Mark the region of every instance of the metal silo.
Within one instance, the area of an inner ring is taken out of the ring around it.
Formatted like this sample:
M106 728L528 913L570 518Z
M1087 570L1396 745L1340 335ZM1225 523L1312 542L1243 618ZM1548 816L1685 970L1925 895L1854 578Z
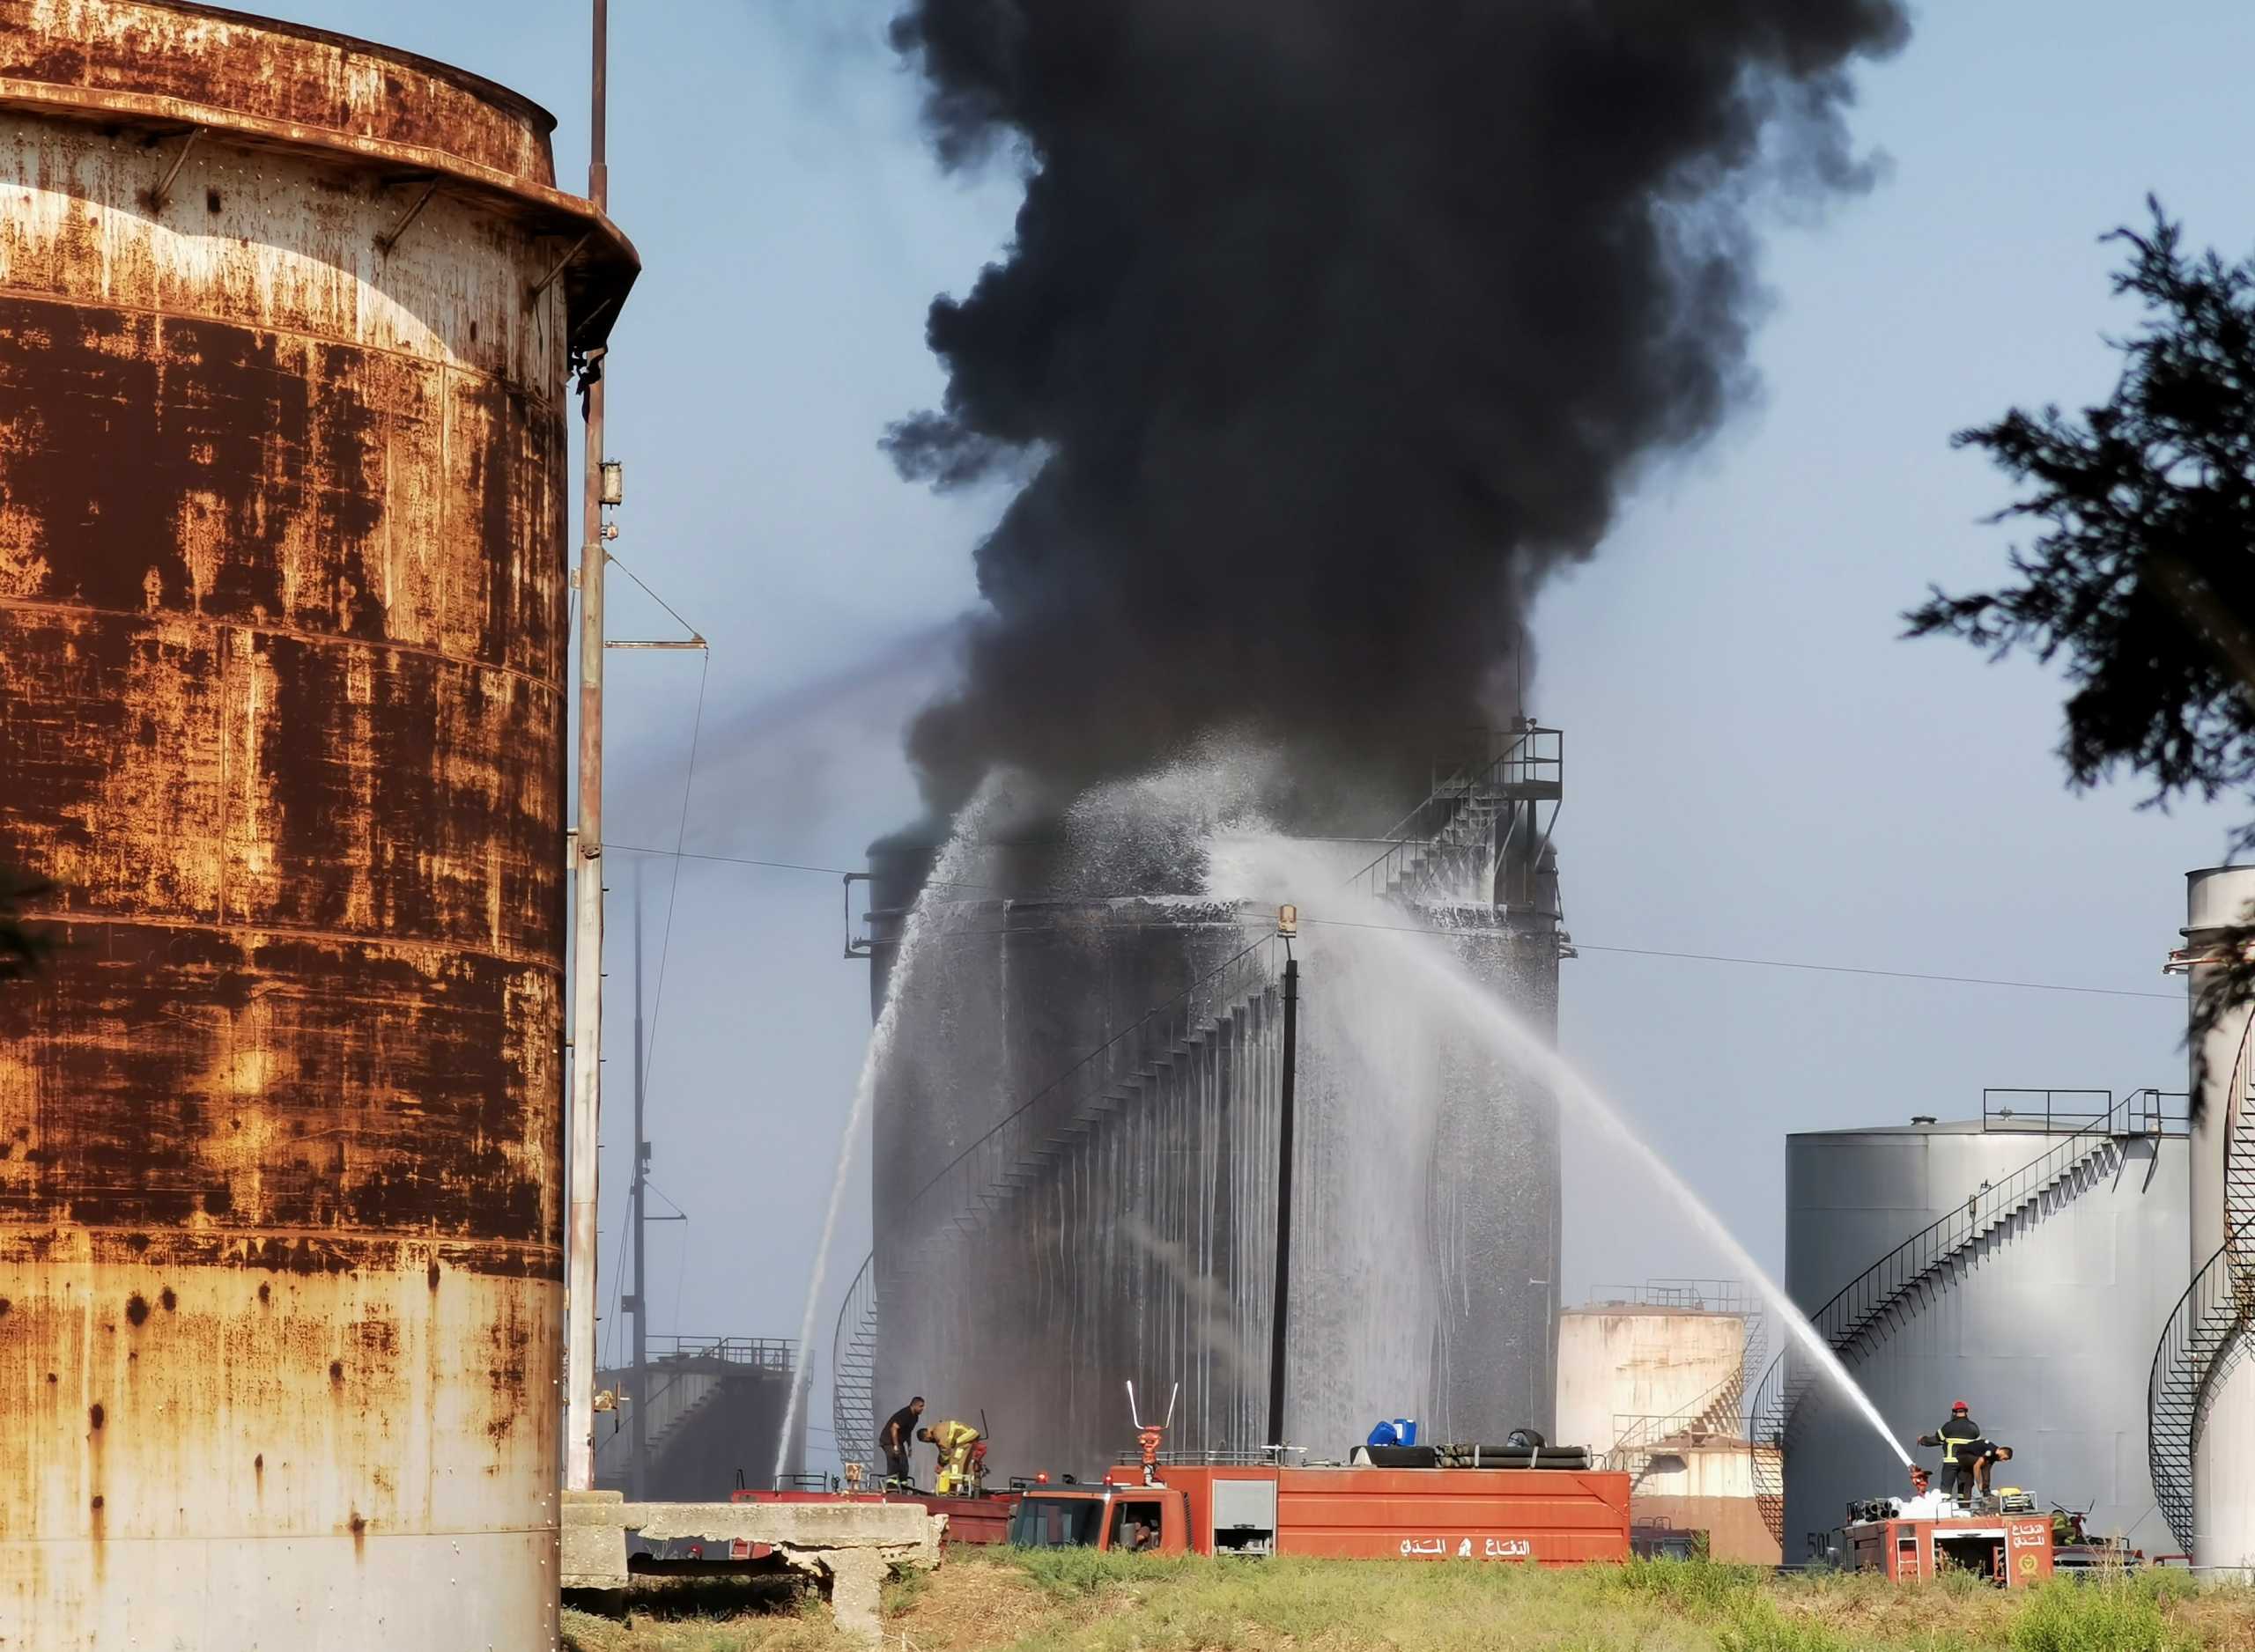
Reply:
M913 970L883 1064L873 1119L876 1417L923 1393L932 1418L989 1419L999 1469L1093 1469L1130 1433L1120 1382L1184 1383L1194 1398L1175 1436L1187 1445L1241 1444L1261 1384L1266 1353L1228 1394L1201 1393L1202 1342L1182 1318L1186 1274L1212 1263L1213 1225L1197 1225L1181 1177L1212 1096L1246 1093L1254 1067L1245 1059L1226 1077L1209 1021L1274 989L1260 956L1213 975L1254 939L1233 908L1177 897L1087 893L1068 844L1031 835L980 845L951 867L954 885L928 896ZM902 920L926 872L917 853L892 849L873 857L872 930L876 1002L896 980ZM1264 1348L1265 1321L1242 1324L1247 1357ZM1261 1271L1249 1250L1237 1258L1248 1292ZM1248 1192L1270 1185L1239 1155ZM1238 1128L1260 1129L1248 1095ZM1246 1022L1236 1022L1229 1039L1246 1045Z
M906 987L898 955L908 908L928 873L930 847L890 843L871 854L872 1011L901 993L874 1100L874 1250L863 1304L837 1332L841 1372L856 1344L876 1353L852 1369L841 1414L879 1420L920 1392L935 1414L991 1418L999 1467L1093 1470L1128 1438L1123 1379L1159 1398L1184 1385L1172 1443L1182 1450L1253 1451L1270 1442L1267 1398L1275 1287L1283 961L1273 904L1207 898L1199 857L1276 852L1280 844L1133 817L1092 831L1087 822L956 849L926 898ZM1301 965L1286 1434L1321 1456L1344 1455L1379 1418L1412 1414L1448 1439L1495 1443L1517 1426L1551 1428L1559 1221L1557 1117L1554 1099L1468 1039L1425 1021L1398 1065L1371 1052L1371 1020L1357 999L1389 966L1360 921L1328 927L1313 917L1294 942ZM1552 1028L1562 939L1548 827L1560 791L1556 734L1514 729L1501 756L1458 769L1393 835L1292 841L1283 850L1304 912L1372 912L1372 896L1395 903L1389 925L1445 930L1467 970Z
M2181 1543L2202 1568L2255 1569L2255 1010L2243 1004L2227 1012L2202 1041L2204 1108L2191 1140L2190 1280L2154 1347L2148 1403L2158 1487ZM2244 921L2255 896L2255 868L2226 867L2190 874L2185 946L2177 960L2187 967L2189 1000L2193 1005L2218 972L2223 929Z
M523 1647L553 1640L557 1581L567 364L601 339L634 272L632 250L598 213L553 188L546 114L497 85L409 55L199 5L60 0L0 7L0 855L52 878L53 969L0 999L0 1643L28 1624L38 1647Z
M2091 1508L2094 1532L2120 1532L2150 1554L2171 1548L2148 1464L2144 1420L2148 1365L2155 1338L2183 1283L2188 1164L2181 1097L2140 1093L1991 1091L1978 1118L1795 1134L1787 1138L1786 1287L1903 1442L1937 1428L1960 1398L1993 1438L2016 1450L1997 1483L2017 1485L2067 1507ZM1782 1546L1792 1562L1842 1522L1850 1500L1905 1493L1904 1471L1885 1442L1788 1348L1756 1397L1757 1438L1785 1440ZM1913 1453L1931 1467L1939 1453Z

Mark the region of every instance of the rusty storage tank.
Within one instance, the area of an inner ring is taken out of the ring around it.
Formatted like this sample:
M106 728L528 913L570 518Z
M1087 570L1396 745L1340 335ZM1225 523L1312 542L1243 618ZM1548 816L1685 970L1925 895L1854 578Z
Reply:
M568 363L600 339L634 274L633 250L592 207L554 188L546 114L501 87L406 54L203 6L107 0L0 4L0 858L51 878L52 969L0 999L0 1646L514 1648L553 1643L557 1579Z

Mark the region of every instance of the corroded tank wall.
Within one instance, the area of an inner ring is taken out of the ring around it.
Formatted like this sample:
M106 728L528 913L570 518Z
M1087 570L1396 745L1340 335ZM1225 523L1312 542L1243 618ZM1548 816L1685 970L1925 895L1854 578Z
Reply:
M187 4L0 3L0 858L52 878L53 968L0 1002L0 1645L184 1648L544 1646L554 1635L558 1462L566 374L572 348L597 343L633 274L633 252L591 208L554 189L543 112L472 76L343 38Z
M1747 1319L1739 1314L1635 1302L1597 1302L1561 1314L1558 1331L1556 1436L1562 1442L1587 1444L1593 1452L1612 1452L1624 1432L1647 1441L1656 1437L1654 1420L1696 1418L1741 1371L1746 1348Z

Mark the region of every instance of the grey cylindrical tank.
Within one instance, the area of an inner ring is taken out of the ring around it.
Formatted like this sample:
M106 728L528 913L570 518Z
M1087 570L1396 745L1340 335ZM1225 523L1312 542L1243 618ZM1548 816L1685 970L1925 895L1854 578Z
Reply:
M990 1419L1001 1468L1093 1469L1129 1433L1121 1382L1187 1379L1182 1346L1150 1345L1157 1280L1125 1220L1132 1206L1155 1228L1167 1223L1147 1184L1181 1153L1144 1120L1161 1117L1157 1084L1128 1130L1069 1172L1075 1212L1113 1211L1120 1221L1075 1221L1062 1232L1047 1204L990 1188L1084 1099L1076 1078L1109 1073L1088 1058L1167 1004L1249 940L1235 910L1191 901L1082 896L1069 844L1037 831L957 852L927 901L913 973L883 1065L872 1123L874 1272L879 1317L876 1412L881 1416L920 1392L933 1418ZM873 1009L892 986L906 910L929 867L929 851L894 843L872 852ZM1017 1259L1042 1230L1083 1299L1061 1306L1045 1272ZM1021 1107L1026 1109L1005 1163L977 1156L980 1139ZM1136 1067L1165 1056L1182 1028L1167 1015L1133 1050ZM1040 1184L1045 1198L1066 1198L1062 1166ZM1187 1096L1169 1087L1164 1105L1180 1110Z
M1099 896L1060 844L1023 840L961 854L931 898L874 1112L879 1416L920 1391L936 1413L990 1412L1002 1468L1089 1471L1129 1439L1123 1380L1157 1395L1186 1384L1173 1443L1187 1449L1251 1449L1265 1443L1280 1017L1273 918L1157 886ZM1314 928L1298 938L1303 992L1288 1435L1321 1455L1343 1454L1379 1415L1420 1414L1431 1431L1489 1442L1523 1424L1550 1429L1559 1206L1556 1107L1477 1051L1445 1042L1418 1058L1440 1101L1401 1132L1386 1126L1349 1030L1353 933ZM1425 914L1466 924L1466 962L1546 1027L1556 1021L1556 903L1544 914ZM873 852L874 1009L891 984L899 921L929 855L896 844ZM998 1119L1027 1104L1039 1125L985 1169L1001 1186L929 1191L935 1178ZM1118 1101L1083 1130L1066 1078L1115 1036L1148 1025L1148 1042L1104 1080ZM1374 851L1357 843L1307 847L1315 881L1335 890ZM1160 1007L1249 948L1187 1012ZM1092 874L1101 888L1143 881L1115 861Z
M1998 1479L2069 1507L2092 1508L2092 1530L2121 1532L2152 1553L2174 1546L2158 1514L2147 1459L2145 1418L2148 1368L2161 1325L2183 1287L2187 1206L2187 1146L2181 1134L2124 1137L2093 1174L2073 1177L1945 1263L1921 1290L1908 1294L1852 1353L1848 1366L1900 1442L1934 1430L1961 1398L1993 1439L2015 1448L2015 1458ZM1787 1139L1786 1288L1795 1303L1812 1315L1901 1243L2064 1145L2064 1133L1985 1126L1978 1120L1795 1134ZM1809 1538L1839 1526L1850 1500L1907 1493L1902 1464L1850 1405L1821 1384L1811 1391L1787 1436L1784 1547L1788 1561L1803 1559ZM1932 1465L1937 1452L1912 1454Z
M2242 1005L2223 1015L2201 1042L2206 1067L2201 1117L2192 1137L2190 1277L2222 1252L2233 1281L2210 1295L2228 1302L2235 1284L2242 1304L2255 1299L2255 1250L2244 1235L2255 1213L2255 1116L2251 1116L2251 1080L2255 1080L2255 1061L2248 1048L2255 1029L2249 1007ZM2215 1353L2194 1438L2192 1467L2193 1557L2201 1567L2255 1568L2255 1358L2250 1358L2251 1331L2244 1318ZM2255 896L2255 867L2223 867L2194 872L2188 876L2187 954L2195 961L2188 973L2188 1007L2196 1005L2218 969L2199 961L2213 948L2225 926L2244 922Z

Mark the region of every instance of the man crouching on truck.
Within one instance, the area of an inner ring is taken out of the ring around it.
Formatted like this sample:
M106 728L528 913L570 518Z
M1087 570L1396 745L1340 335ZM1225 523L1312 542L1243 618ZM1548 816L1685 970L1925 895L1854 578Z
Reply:
M964 1495L976 1490L972 1471L974 1449L983 1439L980 1431L967 1424L950 1420L917 1431L917 1439L934 1444L938 1455L938 1472L935 1489L941 1495Z

